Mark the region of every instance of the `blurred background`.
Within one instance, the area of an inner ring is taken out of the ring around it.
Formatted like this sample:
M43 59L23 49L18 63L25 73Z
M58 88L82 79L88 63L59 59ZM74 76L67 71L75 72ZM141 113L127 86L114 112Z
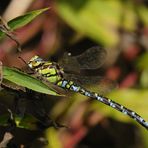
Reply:
M21 28L14 31L14 32L22 47L22 52L18 54L16 45L14 41L6 37L0 41L0 60L5 66L22 68L26 66L18 57L19 55L26 61L36 54L40 55L42 58L51 59L56 61L63 56L64 52L71 52L72 55L80 55L87 49L96 45L104 48L107 52L105 61L101 68L94 71L89 71L90 74L101 75L111 81L105 81L99 86L103 91L104 95L139 113L144 119L148 120L148 1L146 0L90 0L35 0L1 0L0 5L0 15L4 18L6 22L29 11L50 7L50 9L39 16L29 24ZM74 93L70 93L67 97L59 97L47 96L43 98L44 106L51 118L71 128L69 129L56 129L52 127L41 130L32 131L27 129L17 128L14 132L13 144L19 147L34 147L69 148L144 148L148 147L148 133L144 128L128 117L109 107L95 101L90 101L89 98ZM9 92L5 95L0 95L1 100L5 100L11 106L11 100L7 98L12 97ZM0 138L2 139L5 129L2 125L0 131ZM112 82L118 83L116 87L110 87ZM96 85L89 85L89 88L96 89Z

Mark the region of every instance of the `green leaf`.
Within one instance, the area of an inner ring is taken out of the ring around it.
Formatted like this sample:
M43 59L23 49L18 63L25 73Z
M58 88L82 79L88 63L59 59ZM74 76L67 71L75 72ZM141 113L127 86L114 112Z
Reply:
M19 115L15 115L15 119L16 125L18 128L22 128L30 130L37 130L38 129L37 124L39 121L38 119L31 115L27 114L25 114L23 118L18 116Z
M148 88L148 69L144 69L146 70L143 70L141 75L140 78L140 83L143 88Z
M124 5L122 9L123 10L122 14L123 16L122 20L123 18L122 23L122 27L129 31L134 31L136 29L137 25L136 26L137 20L136 22L137 18L137 15L134 8L135 6L132 1L126 1L123 3Z
M43 8L45 9L41 9L29 12L30 13L26 13L26 14L15 18L8 22L8 26L12 29L20 28L21 27L29 23L30 22L36 17L40 14L49 9L50 8Z
M41 81L31 76L16 69L7 67L4 66L3 69L3 76L4 74L3 78L12 82L16 84L27 88L35 91L51 95L54 95L59 96L58 92L56 92L52 86L50 86L52 87L48 86Z
M132 1L110 0L78 0L60 0L56 1L57 11L64 21L74 29L80 34L89 37L99 43L101 43L106 46L115 46L119 41L119 34L118 30L120 27L124 28L129 31L134 31L137 27L137 22L138 16L135 10L135 7L138 9L141 17L144 22L148 22L147 11L145 7L137 7L135 5Z
M148 63L147 65L148 61L148 52L147 52L143 54L138 58L136 65L139 70L143 70L148 69Z
M29 23L34 19L40 14L49 9L50 8L43 8L45 9L41 9L29 12L24 15L20 16L17 17L9 21L7 24L10 28L10 30L13 29L11 30L17 29ZM0 36L1 38L4 34L1 30L0 32Z
M141 18L145 25L146 27L148 24L148 10L146 6L139 6L139 9L138 10L140 18Z
M60 16L73 28L81 34L85 35L100 43L100 42L106 45L113 45L117 43L118 41L118 33L116 29L118 28L120 21L120 15L121 5L120 1L109 1L97 0L99 1L93 0L88 1L84 0L80 1L68 0L61 0L57 1L57 10Z
M27 129L30 130L36 130L38 129L37 124L39 122L36 118L31 115L27 114L25 114L23 118L22 118L17 115L15 115L15 119L16 127L21 128ZM10 126L9 123L8 119L10 119L10 114L6 113L2 115L0 115L0 126Z
M63 146L59 139L59 135L56 129L52 127L50 129L49 127L46 131L46 138L49 142L47 146L45 147L47 148L51 147L52 148L62 148Z

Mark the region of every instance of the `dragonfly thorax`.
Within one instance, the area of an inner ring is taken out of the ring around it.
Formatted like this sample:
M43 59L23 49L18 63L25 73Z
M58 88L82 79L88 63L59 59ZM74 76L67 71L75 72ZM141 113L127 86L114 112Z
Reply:
M56 83L63 78L63 74L64 74L63 68L61 68L58 64L58 63L53 62L49 61L45 61L39 57L38 56L34 56L28 63L28 66L36 72L47 79L48 81L52 83Z

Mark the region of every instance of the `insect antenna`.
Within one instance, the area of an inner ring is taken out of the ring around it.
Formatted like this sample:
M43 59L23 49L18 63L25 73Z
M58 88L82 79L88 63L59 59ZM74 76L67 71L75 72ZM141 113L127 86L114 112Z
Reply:
M26 65L28 65L26 61L21 57L19 56L18 58L22 60Z

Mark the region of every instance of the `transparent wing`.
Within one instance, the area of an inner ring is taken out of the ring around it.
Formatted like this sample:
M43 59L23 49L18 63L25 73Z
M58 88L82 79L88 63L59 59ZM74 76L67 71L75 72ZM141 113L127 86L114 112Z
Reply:
M88 90L98 92L96 93L104 94L109 92L113 89L117 87L117 83L116 82L100 76L86 76L82 75L68 74L66 73L64 77L65 77L65 79L74 81L77 84L83 87L86 87Z
M91 48L90 48L86 50L86 51L81 54L77 56L71 56L67 53L65 53L63 57L59 62L59 64L65 69L63 70L70 71L75 71L79 72L80 70L87 69L96 69L98 68L104 63L106 55L106 50L98 46L96 46Z

